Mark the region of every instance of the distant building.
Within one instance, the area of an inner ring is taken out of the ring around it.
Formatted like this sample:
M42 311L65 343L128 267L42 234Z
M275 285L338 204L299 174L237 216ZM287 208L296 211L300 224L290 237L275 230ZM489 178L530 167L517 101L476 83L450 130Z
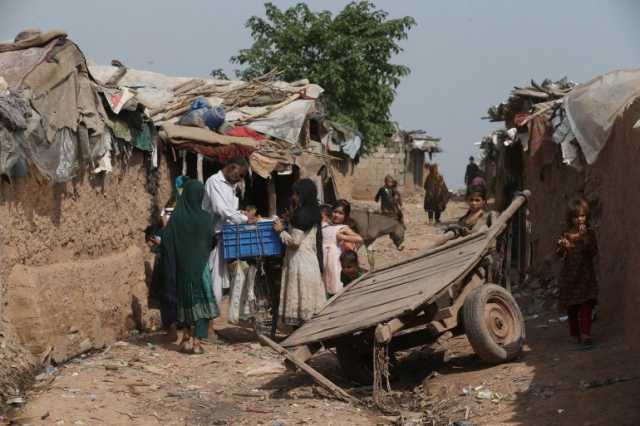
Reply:
M373 152L361 156L358 166L354 171L353 186L353 198L368 199L373 197L387 175L391 175L399 182L402 192L406 193L421 190L425 177L425 165L432 161L434 153L442 152L439 144L440 138L432 137L422 130L407 131L398 129L389 139L387 144L381 145Z

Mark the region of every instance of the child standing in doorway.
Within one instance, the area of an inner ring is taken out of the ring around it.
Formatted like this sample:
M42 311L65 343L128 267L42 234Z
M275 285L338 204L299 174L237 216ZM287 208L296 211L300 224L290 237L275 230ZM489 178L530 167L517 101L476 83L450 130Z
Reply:
M587 202L581 198L577 198L570 201L566 216L567 229L557 243L557 248L556 252L563 262L559 283L559 308L567 312L571 336L585 345L592 345L591 333L592 311L597 301L598 287L595 270L595 258L598 253L596 235L589 225L590 210Z

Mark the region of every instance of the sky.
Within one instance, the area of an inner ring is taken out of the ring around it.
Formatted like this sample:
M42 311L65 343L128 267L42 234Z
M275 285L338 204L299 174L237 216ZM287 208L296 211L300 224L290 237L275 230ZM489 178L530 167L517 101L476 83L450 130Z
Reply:
M479 155L475 143L497 126L481 119L489 106L506 99L513 86L528 84L530 80L557 79L567 76L574 81L583 82L613 69L638 67L640 60L640 2L632 0L539 0L535 1L497 0L376 0L374 5L389 12L390 17L413 16L417 23L401 46L405 49L392 62L407 65L412 73L403 79L392 107L393 120L405 129L422 129L442 139L443 153L435 158L450 188L461 187L468 155ZM90 59L98 63L108 63L115 57L131 68L145 69L172 75L204 77L214 68L223 68L230 76L236 67L229 63L229 57L252 44L250 34L244 25L251 15L264 15L263 1L251 0L232 1L202 0L179 2L172 0L119 0L97 1L67 0L0 0L0 40L10 40L23 28L64 29ZM315 10L340 11L349 2L334 0L309 0L308 4ZM298 2L287 0L273 0L278 7L285 8Z

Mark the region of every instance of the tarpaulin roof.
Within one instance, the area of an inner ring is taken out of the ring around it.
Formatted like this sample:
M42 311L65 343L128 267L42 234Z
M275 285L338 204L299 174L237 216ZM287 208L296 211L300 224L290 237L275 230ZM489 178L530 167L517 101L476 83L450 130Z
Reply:
M571 128L588 164L594 163L610 136L615 122L622 113L640 94L640 69L613 71L595 78L588 82L578 86L564 98L563 105L566 111Z
M246 81L203 78L176 77L154 72L125 68L124 73L114 82L120 87L127 87L135 90L137 100L149 109L152 119L158 124L168 120L175 121L180 114L173 114L189 106L196 97L202 96L224 106L228 122L242 121L249 122L276 114L277 110L288 107L295 99L317 99L323 91L321 87L304 80L291 83L275 80L276 74L267 75L264 80ZM89 64L91 75L104 84L115 79L124 67Z
M251 81L223 80L204 78L173 77L158 73L127 68L120 63L111 66L89 65L90 70L94 78L122 94L115 101L132 98L147 107L148 113L160 131L160 135L178 149L186 149L208 156L215 151L210 145L228 146L233 145L242 146L245 152L255 151L250 156L251 165L260 176L267 177L275 170L302 161L302 157L315 159L311 168L314 175L327 158L326 151L342 152L352 159L356 157L362 145L361 137L354 131L343 126L334 134L338 139L320 146L320 152L306 155L299 145L305 135L301 134L306 122L316 110L316 100L323 92L322 88L305 80L289 83L277 80L278 72L272 72ZM194 100L203 96L212 106L221 105L225 112L225 123L236 127L228 133L240 133L251 137L233 137L223 134L224 128L214 131L207 128L180 126L176 125L182 115L189 111ZM306 140L308 150L315 150L311 141ZM342 140L339 136L344 134L355 136ZM262 135L273 137L275 141L264 140ZM320 114L327 125L332 125Z
M223 135L203 128L187 126L183 126L165 123L160 128L164 136L173 140L175 144L179 144L185 141L193 141L201 143L219 145L226 145L237 144L257 149L260 144L255 139L246 137L238 137Z
M41 173L56 182L67 181L75 175L83 159L90 163L99 161L111 148L111 134L107 127L110 122L97 91L96 83L89 77L84 56L79 47L66 38L66 33L58 31L45 33L35 30L19 33L14 43L0 44L0 74L9 86L9 90L0 94L0 101L5 107L1 113L5 116L22 115L25 126L9 126L9 131L2 130L0 156L0 174L12 175L13 166L26 160L37 167Z

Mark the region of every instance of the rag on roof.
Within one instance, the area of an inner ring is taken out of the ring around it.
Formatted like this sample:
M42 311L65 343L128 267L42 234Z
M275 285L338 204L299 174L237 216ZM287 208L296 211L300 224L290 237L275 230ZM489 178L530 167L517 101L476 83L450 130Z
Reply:
M533 157L541 146L546 146L548 155L551 149L550 142L560 145L563 162L578 169L582 169L582 163L593 164L609 139L615 122L632 102L640 96L640 69L613 71L597 77L586 83L577 86L565 78L555 83L545 79L546 84L537 85L532 81L532 87L514 89L509 100L489 109L489 117L494 121L504 121L515 126L519 129L528 128L526 133L518 132L517 136L526 152L528 149ZM494 137L499 134L494 132L493 144L502 139L505 146L515 138L503 139ZM485 150L489 147L485 138L482 145ZM547 155L545 161L550 162L551 156Z
M85 58L79 47L69 40L64 32L56 31L45 33L35 30L20 33L14 43L0 44L0 74L6 82L9 90L0 93L0 173L10 176L15 175L13 168L21 161L35 165L42 174L54 182L64 182L74 177L83 165L94 169L97 163L107 171L114 140L111 128L115 126L104 107L99 87L89 74ZM135 118L139 123L136 127L127 122L120 130L134 136L130 138L133 145L151 152L154 129L144 126L140 111ZM25 106L21 108L8 108L19 104Z
M599 76L584 84L580 85L564 98L563 105L573 132L588 164L593 164L609 139L614 124L624 111L640 94L640 69L633 70L618 70Z
M261 176L268 177L274 170L278 171L295 163L302 157L309 157L299 145L306 144L306 151L315 153L316 160L303 162L313 169L314 175L323 166L327 151L341 153L354 160L362 149L361 135L345 126L333 125L316 109L316 101L323 92L322 88L305 80L289 83L277 80L277 72L269 73L252 81L238 81L173 77L157 73L113 66L90 65L91 75L105 84L109 82L116 84L120 90L129 90L135 94L135 99L146 107L154 123L159 127L161 137L177 149L185 149L208 157L220 152L214 145L226 146L247 152L253 169ZM222 106L225 111L225 124L216 131L208 129L175 125L183 114L187 112L197 98L205 98L211 106ZM302 132L308 121L317 118L323 131L321 135L322 144L307 139L307 134ZM242 135L233 139L229 134ZM267 140L266 135L275 140Z

